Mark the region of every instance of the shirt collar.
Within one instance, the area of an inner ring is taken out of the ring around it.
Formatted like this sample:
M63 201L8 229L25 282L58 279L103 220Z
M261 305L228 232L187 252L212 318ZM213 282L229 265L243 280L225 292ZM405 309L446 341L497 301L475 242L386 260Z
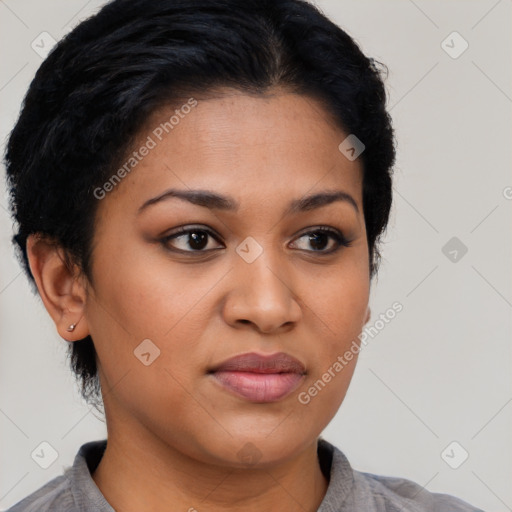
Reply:
M329 480L327 491L319 507L317 512L338 512L348 496L352 493L354 482L354 476L353 471L346 457L340 450L324 439L320 437L318 441L318 456L322 470Z
M99 512L115 512L103 495L91 476L101 460L107 444L107 439L85 443L81 446L75 458L73 466L69 468L72 494L80 512L86 512L93 509ZM327 491L317 512L337 512L351 491L354 484L354 478L352 469L345 455L338 449L323 438L318 438L317 451L320 465L323 473L329 481Z
M75 457L73 465L70 469L71 489L74 499L80 512L87 512L94 509L98 512L116 512L107 501L94 481L91 474L95 470L101 459L106 448L107 440L93 441L83 444Z

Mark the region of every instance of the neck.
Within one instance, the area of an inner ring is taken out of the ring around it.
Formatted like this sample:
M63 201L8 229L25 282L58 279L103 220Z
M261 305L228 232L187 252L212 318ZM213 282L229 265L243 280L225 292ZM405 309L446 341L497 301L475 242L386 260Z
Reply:
M149 510L156 512L172 510L222 512L242 511L247 512L294 510L302 512L317 511L327 491L328 482L321 471L317 454L317 439L292 459L261 469L250 468L245 469L209 464L194 459L155 438L129 442L121 436L109 435L106 451L92 476L99 489L114 509L119 512L138 512Z

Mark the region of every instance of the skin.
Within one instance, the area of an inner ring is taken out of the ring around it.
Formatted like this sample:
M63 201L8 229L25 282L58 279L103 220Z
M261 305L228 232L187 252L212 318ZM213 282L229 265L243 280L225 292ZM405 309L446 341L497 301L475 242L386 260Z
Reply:
M346 136L314 99L278 90L263 98L226 90L218 97L200 101L99 204L95 235L91 283L63 263L63 251L32 235L28 242L29 261L42 298L62 337L71 342L91 334L96 348L108 430L108 447L92 478L116 511L167 510L229 511L318 510L329 482L322 474L317 457L317 438L343 402L356 364L357 355L306 406L298 401L298 394L312 386L352 344L370 317L368 255L362 200L362 166L359 159L350 162L337 148ZM283 351L304 363L307 373L301 386L284 399L273 403L253 403L225 391L207 373L209 368L233 356L249 352L269 354ZM241 204L238 212L208 209L176 198L154 204L136 215L140 205L170 188L211 190L231 197ZM359 211L345 200L283 218L283 212L291 201L322 190L341 190L353 196ZM208 238L207 255L194 250L188 235L165 242L158 241L180 226L208 228L219 238ZM321 225L341 231L352 243L331 254L323 254L339 245L329 236L318 251L305 235ZM146 367L133 353L143 339L149 339L160 349L160 356ZM234 250L250 235L264 250L256 260L249 264ZM172 115L175 107L158 110L141 133L139 148L153 129ZM256 448L259 459L248 465L236 454L250 441ZM73 333L65 330L71 323L78 323ZM182 254L171 252L172 248L190 252Z

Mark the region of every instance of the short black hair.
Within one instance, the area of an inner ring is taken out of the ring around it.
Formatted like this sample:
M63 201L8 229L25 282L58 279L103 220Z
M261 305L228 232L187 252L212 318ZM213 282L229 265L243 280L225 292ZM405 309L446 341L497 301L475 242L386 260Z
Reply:
M392 169L395 159L395 142L382 75L388 68L379 61L365 56L355 41L316 7L304 0L115 0L106 4L98 13L79 24L56 45L38 70L26 94L20 116L8 140L5 156L11 210L19 231L12 238L19 259L37 294L37 288L29 267L26 248L27 235L38 232L63 248L69 265L76 265L91 282L91 259L97 199L93 191L107 181L152 113L159 107L193 95L197 99L218 88L229 87L246 93L262 95L276 86L316 99L346 134L354 134L366 145L361 157L363 165L363 203L369 253L371 279L376 275L380 260L378 243L387 226L392 200ZM89 404L101 399L93 338L88 337L70 344L71 367L81 382L82 396Z

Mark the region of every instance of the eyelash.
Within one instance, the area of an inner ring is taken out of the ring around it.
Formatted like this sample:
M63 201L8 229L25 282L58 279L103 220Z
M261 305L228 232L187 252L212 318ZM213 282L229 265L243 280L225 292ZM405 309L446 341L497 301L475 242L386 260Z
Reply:
M193 226L191 227L180 227L174 232L160 239L160 241L164 248L172 252L176 252L182 254L204 254L218 249L202 250L194 250L186 251L179 249L169 248L167 244L169 241L190 233L205 232L219 243L221 243L216 234L208 228L197 226ZM307 235L319 233L324 233L328 235L338 243L337 247L328 251L305 251L323 256L327 256L339 251L343 247L350 247L353 242L349 240L340 232L331 228L320 226L304 232L297 237L297 240Z

